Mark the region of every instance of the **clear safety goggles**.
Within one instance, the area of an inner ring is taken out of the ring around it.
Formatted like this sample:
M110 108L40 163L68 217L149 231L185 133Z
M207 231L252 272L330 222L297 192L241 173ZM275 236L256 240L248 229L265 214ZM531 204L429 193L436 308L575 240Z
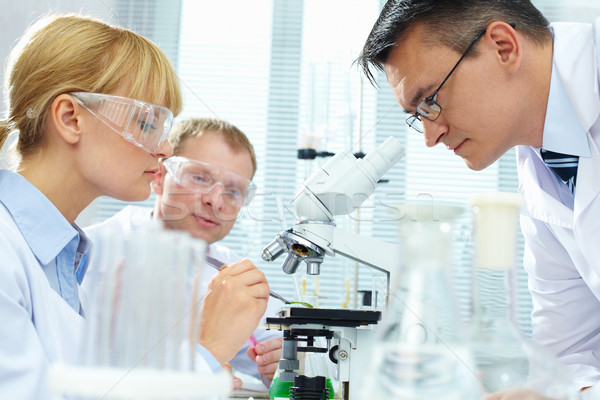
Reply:
M177 184L197 193L207 194L219 185L223 187L222 198L226 204L241 207L249 204L254 196L256 191L256 185L251 181L238 174L224 168L211 164L189 159L184 157L174 156L163 161L165 168Z
M71 92L76 101L107 126L130 142L150 153L156 153L167 139L173 120L173 114L168 108L133 99L113 95L85 92Z

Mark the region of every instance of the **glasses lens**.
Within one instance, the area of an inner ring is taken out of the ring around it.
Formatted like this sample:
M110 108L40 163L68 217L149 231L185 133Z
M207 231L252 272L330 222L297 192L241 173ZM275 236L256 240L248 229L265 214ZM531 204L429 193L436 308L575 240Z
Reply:
M256 193L257 188L255 184L251 181L250 180L248 187L244 201L243 205L246 206L250 204Z
M180 170L181 172L181 184L193 191L204 192L211 188L211 187L218 179L215 175L215 171L208 165L189 162L184 162Z
M422 122L419 117L419 115L412 115L407 118L406 122L409 126L415 130L420 133L423 133L423 127Z
M154 152L158 150L166 138L170 129L172 121L172 113L166 108L134 100L125 111L128 116L125 126L123 126L123 131L125 138L138 144L149 151Z
M144 102L123 97L104 94L76 92L75 97L79 99L87 109L108 126L120 134L127 140L150 152L156 152L166 139L171 127L173 119L172 113L169 109Z
M249 199L254 193L254 184L247 179L233 172L217 166L210 164L187 159L183 157L171 157L165 161L165 166L176 182L191 191L203 194L210 193L217 185L222 188L220 194L223 200L227 205L240 207L249 203Z
M420 115L429 120L433 121L437 119L441 113L442 110L438 103L433 98L427 97L429 98L424 99L419 103L417 107L417 111Z

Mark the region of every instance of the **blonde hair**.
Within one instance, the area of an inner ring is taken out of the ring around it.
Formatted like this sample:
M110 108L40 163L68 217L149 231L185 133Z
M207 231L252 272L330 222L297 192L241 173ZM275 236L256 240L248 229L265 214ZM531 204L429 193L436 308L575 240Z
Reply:
M174 155L179 155L183 150L186 140L192 137L200 137L204 135L214 135L223 139L231 149L237 152L246 150L250 155L253 168L252 173L253 178L257 168L257 162L253 146L245 134L234 125L226 121L214 118L192 118L180 122L173 126L168 139L173 149Z
M33 154L43 147L45 141L44 130L45 120L53 100L63 92L80 91L99 93L110 93L123 87L128 89L127 97L163 104L176 115L182 110L182 97L178 78L172 65L164 53L148 39L127 29L110 25L93 17L71 14L44 17L30 27L10 54L5 77L5 100L8 110L7 120L0 121L0 148L12 130L19 130L18 152L24 157Z

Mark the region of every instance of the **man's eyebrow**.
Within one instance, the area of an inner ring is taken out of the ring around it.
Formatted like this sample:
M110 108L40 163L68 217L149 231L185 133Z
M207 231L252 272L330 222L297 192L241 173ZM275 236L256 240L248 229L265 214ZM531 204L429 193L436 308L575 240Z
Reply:
M430 85L427 87L422 87L418 89L418 90L412 98L409 104L412 110L405 109L403 111L408 114L412 114L415 112L411 111L416 108L416 107L420 101L424 99L426 97L426 93L432 92L433 93L434 88L433 90L434 85Z

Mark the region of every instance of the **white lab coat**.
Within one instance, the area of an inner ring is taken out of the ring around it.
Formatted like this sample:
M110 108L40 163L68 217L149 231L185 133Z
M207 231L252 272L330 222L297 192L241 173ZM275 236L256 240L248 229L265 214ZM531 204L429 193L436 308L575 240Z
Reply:
M554 49L554 65L582 126L586 131L592 157L580 157L577 178L577 185L573 210L561 203L559 190L568 190L565 185L559 185L552 172L546 167L534 148L520 145L517 149L519 188L526 202L521 218L521 226L525 239L525 267L529 275L529 285L533 302L532 322L534 339L554 351L567 366L581 387L592 385L600 380L600 119L600 97L599 93L600 65L600 18L593 24L553 24L555 36Z

